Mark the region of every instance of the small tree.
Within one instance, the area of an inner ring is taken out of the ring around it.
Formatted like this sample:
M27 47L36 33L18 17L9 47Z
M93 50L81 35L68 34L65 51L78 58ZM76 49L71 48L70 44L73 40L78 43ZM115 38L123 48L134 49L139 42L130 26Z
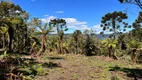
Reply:
M118 12L108 13L103 17L102 16L101 26L103 29L103 32L100 33L103 34L104 32L104 31L109 30L107 31L112 32L112 35L110 35L114 38L116 38L116 35L123 32L123 31L127 31L126 30L125 28L132 27L127 25L129 24L123 21L123 20L128 18L126 14L121 12L122 11ZM124 27L122 26L120 25L124 25Z
M95 34L93 30L92 29L90 30L85 30L84 33L83 38L84 36L83 41L83 49L82 50L85 55L89 56L93 55L98 54L99 49L98 48L99 44L98 46L98 42L96 45L95 41L96 41L95 37L94 33Z
M116 47L117 41L116 39L112 39L108 38L108 39L102 41L102 44L105 45L103 46L108 48L108 53L109 51L108 56L110 57L114 57L114 51Z
M47 36L46 35L50 33L51 31L52 33L52 27L47 24L49 23L45 23L42 28L42 26L39 26L40 30L39 32L36 32L37 34L42 35L42 44L41 51L44 52L46 47L45 42L46 44L47 38Z
M7 40L6 39L7 35L8 37L8 27L4 26L3 28L1 25L0 31L0 35L2 35L2 48L5 49Z
M7 38L8 42L7 47L8 47L8 51L13 51L13 44L18 44L22 45L20 47L23 46L24 49L24 46L27 46L22 44L26 43L22 41L22 40L26 39L24 37L26 33L26 27L27 29L26 20L28 18L28 14L25 18L23 15L24 14L26 14L26 11L22 10L22 8L18 5L16 5L11 2L4 1L0 1L0 19L1 17L0 22L0 26L5 25L6 25L7 28L8 26L8 40ZM20 39L18 38L22 39L20 40L21 42L20 43L17 39L17 41L13 41L15 38ZM20 48L18 47L20 46L16 47L18 49Z
M77 53L79 52L79 48L78 50L79 46L79 38L81 38L82 32L79 30L75 30L72 36L73 36L74 42L75 40L76 45L75 45Z
M142 12L139 12L138 18L135 20L135 23L134 21L132 25L134 29L138 29L142 27L141 25L142 21Z
M46 38L47 34L51 33L49 32L54 32L52 30L52 26L51 28L50 24L47 23L43 24L42 24L41 20L40 20L37 18L33 18L31 22L31 25L35 25L35 26L37 29L35 33L37 35L42 35L42 43L40 44L42 44L41 48L41 52L44 52L46 48L46 45L45 44L47 40L47 36Z
M64 35L64 31L67 31L68 29L66 25L66 21L63 19L52 19L54 20L50 20L50 24L54 26L52 27L56 27L57 28L58 40L58 52L59 54L63 53L63 49L62 45L63 41L62 43Z
M136 63L137 53L138 48L142 47L141 46L141 44L135 40L131 40L133 41L129 41L127 45L128 45L128 46L131 50L132 51L131 58L134 63Z
M142 35L142 12L139 12L139 16L138 17L135 21L135 22L132 23L132 27L135 28L131 31L130 31L128 36L133 39L134 39L138 41L142 41L142 37L141 39Z

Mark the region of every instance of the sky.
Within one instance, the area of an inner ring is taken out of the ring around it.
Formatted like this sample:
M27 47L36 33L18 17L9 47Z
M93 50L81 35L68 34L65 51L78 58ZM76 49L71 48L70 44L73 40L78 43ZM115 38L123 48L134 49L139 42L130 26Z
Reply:
M72 33L73 31L78 29L79 30L83 31L86 29L92 29L97 33L98 33L103 30L102 29L100 26L101 22L101 19L105 14L114 12L115 11L121 11L127 13L128 17L128 20L125 20L130 24L136 20L138 13L140 10L137 6L128 4L121 4L117 1L119 0L12 0L12 2L18 5L20 5L21 8L27 12L30 13L30 17L36 17L40 18L43 22L49 22L51 18L52 19L59 18L65 19L67 23L67 27L69 28L67 32L65 33ZM110 32L106 32L106 34L108 33Z

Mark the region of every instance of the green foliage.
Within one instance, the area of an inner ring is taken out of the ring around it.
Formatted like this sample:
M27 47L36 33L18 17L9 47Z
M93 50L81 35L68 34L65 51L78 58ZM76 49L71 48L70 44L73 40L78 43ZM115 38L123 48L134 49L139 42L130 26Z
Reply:
M74 74L72 75L73 79L78 79L78 75L76 74Z
M84 41L83 45L84 43L83 48L83 54L88 55L86 56L90 56L94 54L95 52L96 45L94 44L93 37L92 37L88 34L85 35L86 39L85 37Z
M36 75L37 76L47 75L48 73L48 72L43 66L43 64L29 60L25 60L22 65L18 66L17 71L23 73L24 79L31 78L29 79L33 79Z
M102 41L102 43L104 46L109 48L110 47L116 48L117 40L118 39L112 39L108 38L108 39Z
M82 35L82 32L79 30L75 30L72 36L73 36L74 39L77 43L78 40L80 35Z
M2 41L8 46L5 46L9 48L8 51L13 51L17 52L15 51L24 52L21 50L23 50L27 51L27 47L29 47L25 44L27 43L26 41L28 36L27 35L27 26L26 21L28 17L28 14L26 17L23 15L27 14L26 11L22 10L19 5L16 5L12 3L2 1L1 3L0 1L0 19L1 17L0 23L0 27L2 26L7 28L8 29L7 32L8 34L5 35L9 37L5 37L5 41ZM13 50L12 45L15 46ZM13 41L14 39L14 43Z
M75 30L72 36L73 40L72 43L74 40L74 49L75 47L74 51L76 51L73 53L80 53L80 50L79 49L81 48L81 44L82 32L80 30L76 30L76 32Z
M125 50L127 49L127 45L126 45L128 41L130 38L127 33L123 34L122 34L118 36L118 42L117 46L118 44L118 49Z
M138 49L140 46L141 48L141 43L135 40L131 40L133 41L129 41L127 45L129 48L133 48Z
M136 64L137 57L137 53L138 47L139 49L141 47L141 43L135 40L131 40L133 41L129 41L127 45L128 45L128 46L131 50L132 54L131 52L131 58L134 64L135 62Z
M139 6L142 10L142 4L140 0L117 0L121 3L125 3L132 4Z
M142 46L141 44L142 38L142 33L141 24L142 20L141 18L142 12L140 12L138 17L132 25L134 29L128 33L120 35L117 41L116 36L117 35L126 31L126 28L132 28L124 20L128 18L129 17L125 14L127 13L118 12L108 13L104 16L102 18L101 22L101 26L103 30L100 34L104 34L106 30L112 33L111 37L115 37L114 38L110 38L101 41L94 37L95 34L93 30L87 30L83 33L79 30L74 31L74 33L70 36L65 36L64 32L68 30L67 26L66 25L66 21L63 19L54 19L52 20L48 23L42 23L42 21L38 18L32 18L28 23L29 14L25 11L18 5L16 5L12 2L10 3L6 1L1 1L0 4L0 48L2 48L6 49L4 53L0 56L0 76L2 76L3 77L5 73L12 73L17 74L18 72L23 73L24 78L25 80L34 78L37 75L46 75L49 73L48 72L45 68L45 66L50 68L54 67L58 67L58 65L51 62L43 64L30 59L21 58L21 56L16 56L12 57L7 54L7 52L16 52L21 53L26 52L35 53L36 56L40 57L41 54L46 51L50 52L53 51L53 52L57 50L59 54L60 53L69 53L82 54L87 56L96 55L106 55L108 52L111 56L115 54L115 52L121 56L122 55L133 49L134 53L136 50ZM118 0L122 3L128 3L131 1L140 6L142 4L139 4L138 0ZM57 30L57 35L47 35L51 32L53 32L53 31L54 26ZM103 61L98 61L100 65L98 66L107 66L111 64L105 64L105 65L101 63ZM119 80L118 76L114 76L110 79L115 80ZM77 74L74 74L71 76L75 79L79 78ZM125 43L129 49L127 49L123 50L123 47ZM92 72L90 74L91 77L95 77ZM74 59L69 57L69 60L71 61ZM101 75L105 76L105 73ZM37 54L38 52L39 50L39 54ZM13 67L12 69L10 68Z
M129 32L127 36L130 38L128 39L134 39L140 42L142 41L142 37L141 39L142 35L142 28L136 28L138 29L133 29L133 30Z
M45 70L43 68L41 64L37 65L35 65L32 67L34 71L35 70L37 73L35 74L39 75L43 75L47 74Z
M58 40L57 35L50 35L49 34L47 43L48 45L48 50L51 51L56 51L58 43Z
M86 30L83 35L81 32L82 31L76 30L69 39L68 42L69 42L68 46L69 50L70 53L74 53L81 54L89 56L94 55L99 55L100 53L100 41L95 37L94 32L90 30Z
M128 23L124 22L123 20L127 19L129 17L125 14L127 13L123 13L120 11L121 12L116 12L116 11L112 13L107 13L106 15L102 17L101 26L103 29L103 32L102 30L101 34L105 32L104 31L107 31L112 32L112 35L110 36L115 38L117 34L119 34L127 30L124 28L129 28L129 27ZM124 27L120 27L120 25L124 25Z
M72 37L69 38L68 41L69 43L68 43L69 51L70 53L77 53L77 49L76 46L77 45L76 43ZM78 43L81 43L81 40L80 39ZM79 53L79 51L78 52ZM81 39L81 38L80 38ZM78 48L79 48L79 47ZM78 49L79 50L79 49Z
M142 20L141 15L142 17L142 12L139 12L138 18L135 20L136 21L132 23L133 28L138 29L142 28L141 27Z
M0 55L1 58L5 58L9 55L7 55L7 51L4 51L4 54Z
M107 56L109 52L107 47L105 47L102 45L101 44L100 51L101 51L99 55L102 55Z
M115 56L116 48L117 47L116 44L118 43L117 40L118 39L113 39L109 38L107 39L102 41L102 43L104 46L105 47L108 49L108 53L109 57L111 57Z
M0 29L0 34L4 34L8 32L8 27L4 26L1 26Z
M63 44L62 46L64 35L64 31L67 31L68 29L66 25L66 21L63 19L54 19L49 21L51 22L49 24L54 27L56 27L57 31L58 39L57 52L57 53L62 54L60 53L64 53L63 50Z
M52 20L51 20L49 24L52 25L52 26L57 28L57 34L58 34L60 38L62 38L64 34L64 31L67 31L68 29L66 25L66 21L63 19L54 19Z

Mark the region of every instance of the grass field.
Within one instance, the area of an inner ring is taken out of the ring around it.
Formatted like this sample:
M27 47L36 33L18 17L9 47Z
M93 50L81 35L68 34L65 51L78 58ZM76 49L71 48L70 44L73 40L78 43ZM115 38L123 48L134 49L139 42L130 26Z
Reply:
M47 67L45 67L48 73L47 75L43 76L36 76L35 79L38 80L136 80L134 79L142 80L142 65L138 64L133 64L128 60L121 59L119 60L114 60L110 58L102 56L94 56L88 57L81 55L66 54L66 55L48 54L48 56L43 58L42 62L45 63L43 62L49 63Z

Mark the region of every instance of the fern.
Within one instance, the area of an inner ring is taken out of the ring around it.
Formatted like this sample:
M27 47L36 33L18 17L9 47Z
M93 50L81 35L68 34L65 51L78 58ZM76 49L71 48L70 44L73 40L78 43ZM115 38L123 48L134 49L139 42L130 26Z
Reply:
M3 58L7 57L7 50L5 51L4 52L0 57Z

